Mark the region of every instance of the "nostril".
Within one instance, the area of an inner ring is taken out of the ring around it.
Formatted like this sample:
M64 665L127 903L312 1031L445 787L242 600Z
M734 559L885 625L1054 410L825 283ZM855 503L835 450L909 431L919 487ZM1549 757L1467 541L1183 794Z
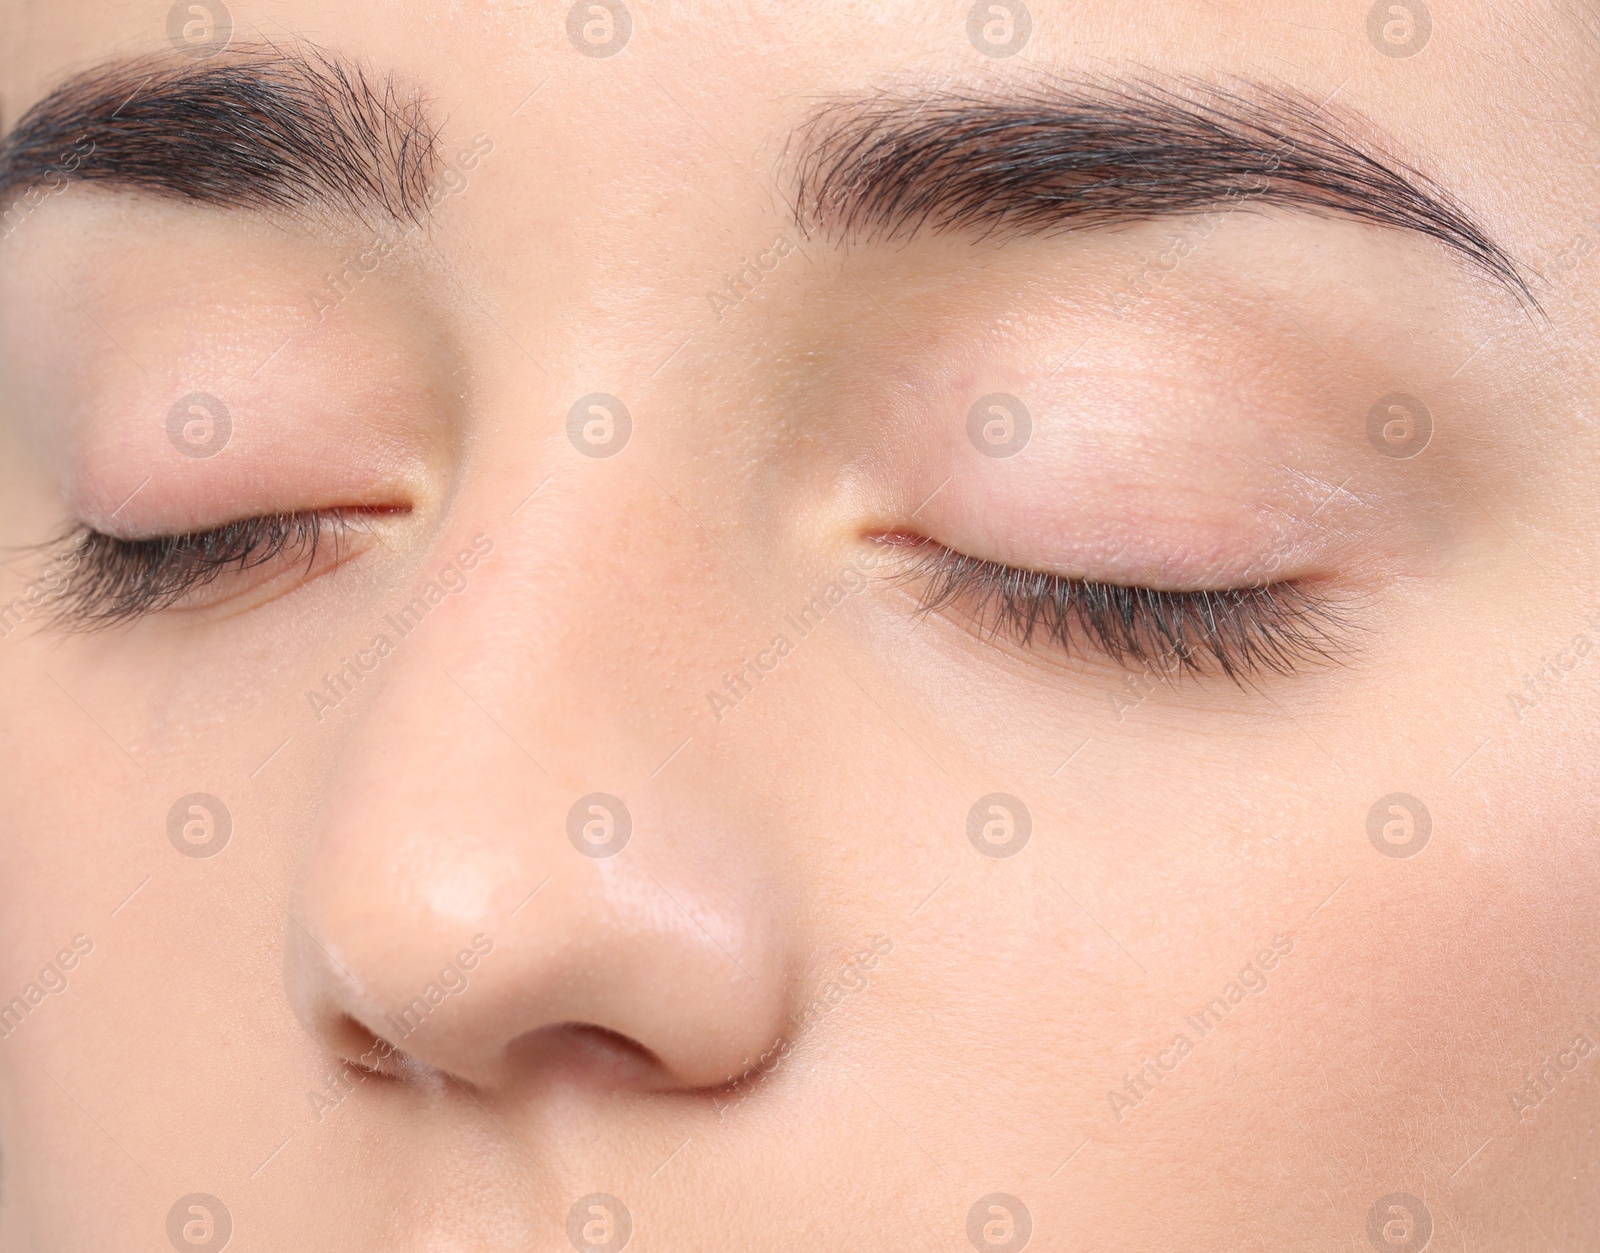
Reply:
M681 1087L655 1052L625 1034L591 1023L569 1022L544 1027L518 1037L507 1047L507 1061L515 1068L571 1083L649 1091Z
M669 884L623 860L572 866L561 826L544 834L561 842L549 859L565 876L533 873L541 861L508 870L517 857L499 846L527 815L476 818L461 838L444 838L457 819L430 815L419 833L416 814L393 809L395 779L384 774L331 805L297 883L283 957L288 1001L306 1031L352 1068L389 1076L408 1087L445 1091L442 1081L527 1102L542 1091L588 1100L612 1089L644 1096L703 1093L739 1077L782 1031L792 980L782 905L766 870L677 868ZM438 798L419 798L419 814ZM500 900L496 883L513 885ZM480 764L462 763L469 776Z
M340 1015L331 1023L328 1034L328 1045L346 1064L372 1075L395 1078L403 1076L407 1071L407 1059L405 1053L389 1041L377 1035L350 1015Z

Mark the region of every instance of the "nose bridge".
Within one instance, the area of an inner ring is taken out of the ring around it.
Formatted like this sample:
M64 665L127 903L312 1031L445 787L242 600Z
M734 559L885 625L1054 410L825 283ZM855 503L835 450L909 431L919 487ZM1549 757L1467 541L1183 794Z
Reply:
M431 940L433 935L481 929L502 913L516 887L548 860L535 837L541 767L495 726L440 658L425 654L398 659L361 712L343 747L299 881L298 894L308 909L348 943L357 943L369 929L378 932L385 948ZM391 921L403 912L416 927L409 935L392 932Z
M528 1045L576 1026L624 1037L654 1062L660 1083L696 1087L734 1078L783 1031L787 958L772 877L716 813L715 786L668 792L625 716L637 699L637 677L610 641L586 630L600 602L606 616L628 616L604 567L569 549L560 556L496 539L462 586L446 591L436 569L420 594L400 593L382 613L363 663L378 659L358 690L341 697L338 759L299 873L286 969L296 1013L327 1046L351 1053L350 1022L425 1064L482 1084L508 1082L551 1050ZM566 538L547 531L546 547Z
M318 863L329 868L353 856L390 866L394 875L431 863L440 873L409 880L408 900L434 902L442 917L490 915L551 852L535 834L540 806L615 786L635 758L617 705L629 678L595 654L626 655L596 634L618 612L600 612L615 590L589 553L605 547L607 536L582 513L585 503L604 519L619 511L593 508L593 485L555 485L514 513L485 510L436 541L410 578L390 589L309 698L317 720L327 726L339 764L321 812ZM474 893L466 889L477 874L483 880Z
M323 1039L347 1049L347 1019L396 1046L398 1033L385 1023L438 981L447 963L462 971L461 953L496 947L518 885L531 878L530 891L542 878L540 851L531 837L538 768L494 728L459 688L434 640L393 636L394 646L354 692L341 699L338 759L297 876L286 971L292 1001L302 1021ZM483 777L496 781L491 789L476 784Z

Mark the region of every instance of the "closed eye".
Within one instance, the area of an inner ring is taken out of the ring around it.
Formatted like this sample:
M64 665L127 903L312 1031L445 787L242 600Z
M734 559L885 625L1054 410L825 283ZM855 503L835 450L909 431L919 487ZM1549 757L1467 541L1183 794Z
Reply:
M56 563L73 572L57 601L53 616L70 630L93 630L116 626L155 612L206 600L209 604L239 591L238 577L251 574L250 587L298 567L302 581L337 563L364 510L278 513L234 521L213 529L139 539L115 538L84 526L61 541Z
M1161 674L1221 674L1241 684L1261 674L1291 675L1306 665L1338 661L1346 652L1350 622L1325 596L1291 581L1236 588L1175 591L1094 581L1014 567L956 552L926 538L894 535L881 538L905 550L900 580L918 586L922 612L960 613L984 636L1006 638L1024 647L1045 645L1069 656L1097 653L1125 666L1140 666Z

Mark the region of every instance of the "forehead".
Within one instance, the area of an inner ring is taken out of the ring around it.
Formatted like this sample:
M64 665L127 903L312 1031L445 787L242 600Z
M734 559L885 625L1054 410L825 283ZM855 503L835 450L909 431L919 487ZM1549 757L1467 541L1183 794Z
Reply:
M205 0L223 37L271 41L290 36L373 57L380 66L416 66L443 86L539 81L538 70L555 76L548 86L627 87L647 67L693 83L705 103L729 94L802 112L805 92L844 85L1007 80L1061 70L1204 68L1297 87L1339 83L1427 116L1450 117L1450 101L1470 100L1473 116L1514 116L1514 102L1548 96L1594 117L1600 49L1600 14L1582 0L1530 0L1511 9L1481 1L1378 0L981 0L977 3L897 0L801 6L777 0L606 1L616 17L582 20L602 6L554 4L537 8L458 0L446 21L435 3L356 0L335 7L293 0L266 9L237 0ZM123 4L86 0L68 10L9 0L0 10L11 36L6 53L5 122L69 71L101 59L164 50L181 37L172 28L173 6L156 0ZM643 119L642 98L620 92L616 111Z

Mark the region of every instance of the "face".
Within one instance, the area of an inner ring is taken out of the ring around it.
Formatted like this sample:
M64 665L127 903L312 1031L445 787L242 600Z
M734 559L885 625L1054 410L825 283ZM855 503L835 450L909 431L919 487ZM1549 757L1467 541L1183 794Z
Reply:
M83 4L7 7L0 308L0 1244L8 1249L603 1250L882 1248L1580 1248L1599 1223L1599 759L1600 173L1593 160L1600 33L1583 5L1274 4L724 5L236 2Z

